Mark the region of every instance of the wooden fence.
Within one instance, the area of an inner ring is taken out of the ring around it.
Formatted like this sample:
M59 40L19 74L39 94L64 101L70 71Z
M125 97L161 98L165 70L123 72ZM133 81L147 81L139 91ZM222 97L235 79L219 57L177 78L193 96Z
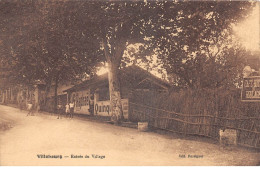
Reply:
M260 117L255 117L237 116L233 118L227 117L221 117L220 113L217 111L214 113L209 115L206 109L200 110L200 113L194 114L190 113L190 114L179 113L175 112L149 105L142 104L142 101L136 102L130 99L129 103L130 107L129 112L129 120L136 122L148 122L149 126L153 128L161 129L166 130L172 132L190 135L206 136L216 140L220 139L219 138L219 129L233 129L237 130L238 138L237 143L240 145L260 149Z

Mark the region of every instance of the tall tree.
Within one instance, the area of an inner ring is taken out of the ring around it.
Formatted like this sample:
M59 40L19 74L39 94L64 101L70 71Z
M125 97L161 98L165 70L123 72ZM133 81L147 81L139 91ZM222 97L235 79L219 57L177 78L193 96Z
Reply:
M113 120L117 122L123 118L122 114L120 96L120 88L118 80L118 71L122 58L127 46L131 44L142 43L143 49L157 49L158 58L162 60L165 65L169 65L175 69L179 69L175 73L183 69L183 61L189 62L189 58L193 58L194 55L199 56L208 55L216 58L218 52L214 53L214 46L217 46L221 53L231 53L235 56L237 52L229 48L226 50L220 49L225 47L218 47L223 41L223 39L228 38L228 33L231 29L231 24L236 22L245 16L253 3L247 2L192 2L150 1L146 2L134 1L112 1L108 2L88 2L83 4L82 8L87 9L86 13L91 23L91 32L95 35L102 45L105 57L109 66L109 77L110 99L111 103ZM186 75L182 75L178 74L182 79L186 79ZM185 82L190 83L190 78ZM187 66L186 70L190 69ZM177 62L182 64L175 64Z
M82 47L80 51L84 51L88 56L94 53L96 57L89 57L85 60L89 61L106 59L109 69L109 83L110 97L112 112L112 119L116 124L123 119L122 110L120 88L120 84L118 78L118 71L122 62L123 55L129 45L138 43L141 44L141 51L150 51L155 49L159 57L165 64L168 72L171 72L167 66L174 67L174 71L177 75L175 68L181 70L183 69L183 62L189 63L189 59L194 56L202 56L202 51L206 51L210 44L214 42L218 37L225 38L224 34L230 24L235 22L242 17L247 10L251 7L252 2L187 2L159 1L149 1L145 2L137 1L48 1L43 6L50 10L42 10L47 19L42 28L43 33L47 30L44 37L46 44L41 44L41 58L51 59L50 63L59 63L60 56L72 56L64 53L72 50L68 45L69 41L76 44L77 48ZM71 36L80 41L71 41ZM51 68L46 68L44 72L50 72ZM180 73L178 76L184 79L186 75L181 76ZM61 69L54 66L56 71ZM58 26L49 26L51 23ZM190 79L185 81L189 83ZM62 42L58 41L62 38ZM37 3L42 3L38 0Z
M235 82L238 82L238 76L242 71L246 52L237 41L232 32L232 26L248 16L250 11L255 4L251 2L226 2L222 1L212 2L188 2L180 3L182 10L178 10L178 15L174 21L163 24L170 29L161 29L160 31L162 36L156 40L159 47L157 51L158 57L162 62L162 64L167 71L167 73L175 77L175 82L180 86L186 86L192 88L202 87L203 88L212 88L224 86L234 86Z
M152 8L156 8L156 3L137 2L131 1L117 1L113 2L99 1L88 1L86 2L78 1L77 0L78 4L71 4L71 9L76 8L81 17L82 18L86 18L91 26L85 27L94 37L96 41L96 45L100 46L103 52L103 56L99 56L105 58L108 64L109 72L108 76L109 82L110 99L112 116L112 120L116 123L120 122L123 119L122 110L120 88L120 84L118 78L118 72L121 62L124 53L128 45L138 43L145 43L145 36L151 36L152 26L156 23L150 23L151 19L154 15Z
M95 63L99 62L103 59L96 56L100 53L98 49L90 45L92 40L89 35L86 39L84 36L85 31L81 21L78 18L76 11L70 11L66 3L62 1L20 1L16 2L1 2L4 7L2 12L5 18L5 24L1 25L2 38L1 59L8 66L9 70L12 70L8 80L13 83L29 85L34 83L39 80L46 82L46 88L45 97L47 97L48 92L52 83L55 82L55 97L54 110L56 110L57 104L57 89L60 82L71 81L78 79L82 79L82 75L90 74L95 72ZM8 11L10 7L15 10ZM23 10L18 10L22 7ZM70 14L68 16L66 12Z

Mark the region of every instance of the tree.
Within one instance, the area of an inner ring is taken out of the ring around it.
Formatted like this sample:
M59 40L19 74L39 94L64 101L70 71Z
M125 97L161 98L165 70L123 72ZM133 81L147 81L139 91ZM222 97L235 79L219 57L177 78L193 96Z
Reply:
M5 36L2 45L1 58L8 66L9 70L12 70L9 79L12 83L28 85L32 85L37 81L42 81L46 83L45 100L52 83L55 82L55 98L54 109L56 112L57 102L57 92L58 84L68 80L71 81L78 79L82 79L82 75L90 74L95 72L95 64L101 61L100 58L95 57L100 53L98 49L90 46L92 39L82 37L84 36L85 31L80 28L83 28L81 20L78 20L76 11L69 11L65 3L61 1L57 2L45 2L39 1L33 2L23 1L19 1L16 3L8 3L3 2L3 5L6 5L5 10L10 6L18 8L5 15L5 24L1 25L1 31ZM64 12L70 12L69 18ZM23 7L21 11L19 7ZM4 15L7 11L3 11Z
M93 37L89 36L85 37L85 34L89 34L89 32L86 32L83 25L84 21L78 20L78 15L76 10L70 10L70 6L67 3L60 1L52 3L50 2L44 3L44 8L41 9L43 15L41 20L42 36L43 41L40 41L41 46L38 48L43 51L40 59L45 58L44 62L44 66L43 70L48 74L47 78L50 79L50 84L53 80L55 84L54 110L56 111L57 103L57 92L58 84L67 81L79 80L82 79L82 75L88 74L89 75L95 72L95 67L98 62L102 61L102 58L97 58L100 52L99 49L92 46L90 46ZM36 34L39 35L40 31Z
M172 65L177 66L178 70L183 69L181 64L183 60L188 61L194 53L198 56L210 46L208 44L214 42L214 38L216 38L223 34L230 24L238 20L251 5L251 2L183 2L161 1L149 1L145 2L137 1L82 1L60 1L46 2L46 6L51 5L49 13L43 9L43 13L45 17L54 16L52 21L57 21L59 26L42 27L42 31L50 30L49 39L45 40L46 44L40 45L44 51L47 44L48 49L48 53L45 52L42 58L55 59L49 63L61 63L55 54L65 56L63 49L68 52L72 48L66 48L67 41L64 39L65 44L61 43L56 44L60 38L72 37L82 40L82 44L77 43L76 47L84 46L80 49L91 56L95 53L94 57L88 57L87 60L106 60L109 68L109 84L112 119L115 123L119 123L123 119L121 102L120 85L118 75L118 71L122 62L123 55L129 45L134 44L140 44L140 51L145 54L140 58L145 60L148 53L154 50L158 53L158 58L162 60L170 74L171 70L166 66ZM184 79L185 75L177 74L180 78ZM42 69L48 72L50 72L50 69ZM47 19L47 26L50 20ZM55 25L57 22L50 22ZM190 80L185 80L187 84Z
M235 82L239 82L239 75L242 71L246 52L238 43L232 33L232 25L247 17L254 4L249 2L186 2L180 4L184 10L179 10L176 20L166 23L165 26L172 29L161 29L161 37L157 40L158 50L156 51L161 62L167 73L174 77L175 83L179 86L194 88L214 88L223 86L227 87L234 86Z
M108 76L109 82L110 99L111 105L112 119L115 123L119 123L123 119L122 110L120 88L120 84L118 79L118 71L120 67L122 58L125 51L128 45L138 43L145 43L145 37L150 35L149 31L153 31L152 26L156 23L149 23L154 15L152 8L156 8L157 3L133 2L123 2L107 2L103 1L93 2L84 2L76 1L80 4L72 4L71 8L76 8L79 14L80 12L82 18L86 18L91 26L85 28L95 37L97 41L96 45L100 46L104 53L101 57L105 57L108 64L109 72Z
M179 72L178 76L186 81L187 84L191 85L190 79L192 75L186 79L186 74L181 75L183 67L182 61L186 60L189 64L189 58L193 58L194 55L203 57L207 55L217 58L217 53L209 53L212 46L222 43L224 39L228 37L228 33L231 29L231 24L236 22L246 14L252 5L250 2L178 2L162 1L158 2L150 1L146 2L134 1L126 2L88 2L81 6L88 11L86 18L90 18L91 25L91 32L93 32L102 45L107 62L109 66L109 79L110 97L113 119L116 123L122 119L122 114L120 98L120 88L118 80L118 70L122 61L122 57L128 45L138 43L142 43L142 51L157 49L158 58L162 60L165 65L174 67L174 73ZM231 48L223 50L224 46L218 47L222 54L226 53L236 55L236 51ZM223 65L220 60L218 65ZM189 66L184 69L189 70ZM204 67L201 64L200 68ZM221 80L216 82L220 83Z

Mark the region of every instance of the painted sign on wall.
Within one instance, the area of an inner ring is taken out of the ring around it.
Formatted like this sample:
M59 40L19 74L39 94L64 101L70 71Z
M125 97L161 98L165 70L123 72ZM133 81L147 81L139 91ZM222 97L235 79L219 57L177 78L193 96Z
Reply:
M87 114L91 114L89 112L89 91L87 90L83 90L85 91L81 91L73 93L72 92L71 100L75 100L75 110L74 108L75 113Z
M242 101L246 101L251 102L260 101L260 76L253 76L251 77L247 77L243 79L243 87L241 93L241 99Z
M98 101L94 103L94 111L95 115L106 116L111 116L111 114L110 101L108 100L104 101ZM121 99L123 112L123 115L125 119L128 119L128 99Z

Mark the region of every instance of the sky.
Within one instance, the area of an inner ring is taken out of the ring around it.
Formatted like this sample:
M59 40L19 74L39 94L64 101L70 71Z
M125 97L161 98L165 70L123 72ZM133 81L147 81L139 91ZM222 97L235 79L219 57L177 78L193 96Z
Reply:
M260 7L260 2L258 2L256 6L253 10L250 17L245 20L242 21L236 26L234 28L235 33L241 42L248 50L255 51L260 51L260 28L259 30L260 24L260 18L259 14L260 10L259 5Z

